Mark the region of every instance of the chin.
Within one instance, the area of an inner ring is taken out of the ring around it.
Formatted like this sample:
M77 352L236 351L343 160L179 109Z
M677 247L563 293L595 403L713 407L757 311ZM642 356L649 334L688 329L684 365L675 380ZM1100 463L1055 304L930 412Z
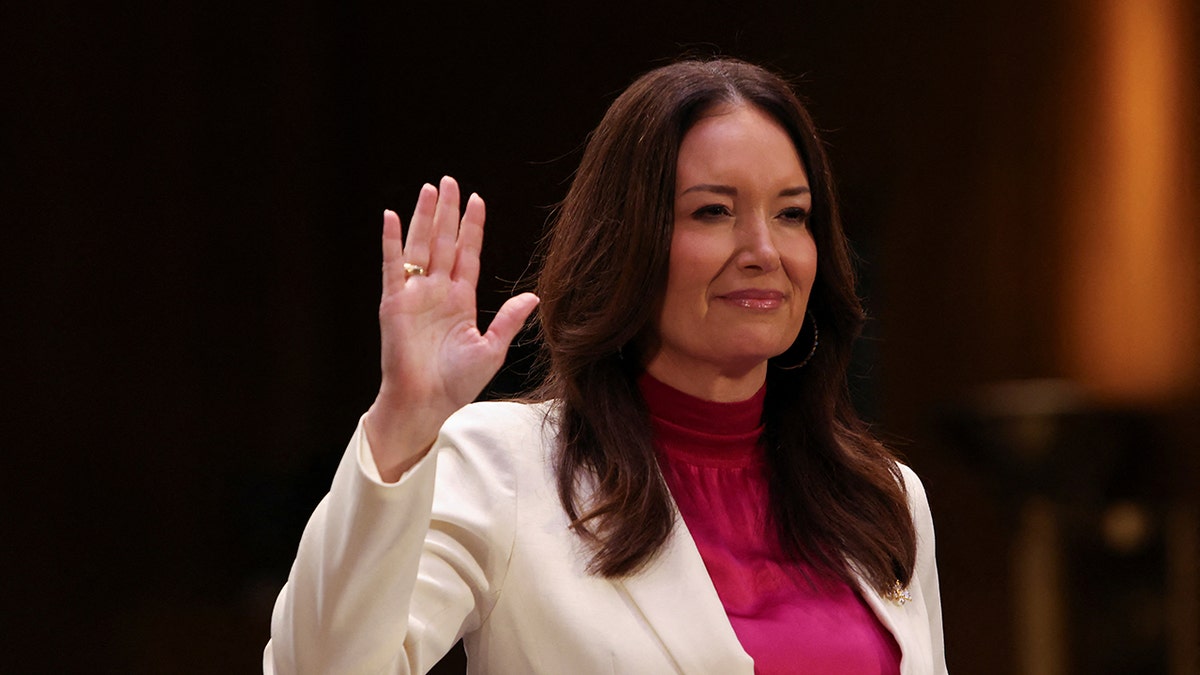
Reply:
M783 339L776 335L757 340L749 340L744 337L729 347L728 354L732 356L736 356L740 359L749 360L765 361L780 355L787 351L794 341Z
M778 348L776 344L768 348L756 349L742 345L740 349L728 351L725 355L723 360L739 369L750 370L764 364L770 359L782 354L787 348Z

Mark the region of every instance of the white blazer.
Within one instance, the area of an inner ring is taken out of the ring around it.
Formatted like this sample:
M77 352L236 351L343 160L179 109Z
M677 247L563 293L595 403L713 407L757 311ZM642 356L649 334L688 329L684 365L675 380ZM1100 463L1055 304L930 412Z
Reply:
M425 673L461 638L465 638L469 673L626 674L676 673L753 674L753 660L741 647L688 530L678 517L672 537L648 569L623 579L607 579L586 573L587 552L570 529L557 495L551 457L556 431L551 404L472 403L446 421L434 449L395 484L381 483L361 422L335 475L331 491L318 506L305 529L291 574L275 605L263 673ZM904 675L946 672L932 524L923 486L907 467L902 467L918 537L917 570L909 588L912 600L901 605L879 596L868 584L860 583L862 594L901 647Z

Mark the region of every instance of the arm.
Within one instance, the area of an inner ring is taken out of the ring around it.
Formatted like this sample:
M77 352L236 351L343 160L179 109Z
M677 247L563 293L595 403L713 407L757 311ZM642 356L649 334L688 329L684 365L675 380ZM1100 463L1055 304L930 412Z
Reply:
M383 292L380 304L382 382L378 396L363 420L336 474L330 494L319 505L306 528L290 578L278 600L272 620L272 638L264 653L264 672L423 672L442 656L435 645L429 650L419 643L430 623L436 624L439 646L447 629L457 633L475 610L473 585L487 584L486 577L448 578L471 568L469 547L431 547L430 518L438 454L429 451L448 416L475 398L501 365L509 343L538 302L531 293L508 299L484 334L476 324L475 294L484 217L484 202L473 194L460 221L458 184L444 177L439 188L422 187L405 244L397 215L385 211L383 238ZM452 598L444 607L413 607L418 578L429 570Z
M352 439L335 476L333 487L314 513L306 529L289 580L277 600L272 622L272 639L264 653L264 673L426 673L462 635L478 628L488 615L502 588L515 533L515 477L505 439L492 436L493 421L466 414L449 419L434 448L394 485L380 481L361 425Z
M416 584L423 539L427 531L434 488L435 454L426 455L398 483L389 485L379 480L373 466L362 464L371 461L364 431L360 424L338 468L330 491L313 513L303 535L287 584L277 599L272 618L272 637L264 653L264 673L397 673L424 672L420 665L409 660L406 647L410 597Z

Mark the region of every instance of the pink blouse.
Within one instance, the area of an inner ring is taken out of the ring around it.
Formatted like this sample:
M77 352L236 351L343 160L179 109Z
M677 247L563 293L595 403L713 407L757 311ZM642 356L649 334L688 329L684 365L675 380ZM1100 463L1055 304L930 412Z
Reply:
M900 647L856 590L839 579L818 576L809 568L786 559L774 533L766 527L767 492L762 451L759 444L765 387L747 401L721 404L692 397L644 374L638 383L649 407L663 475L703 560L733 628L746 652L754 659L756 673L887 675L899 674Z

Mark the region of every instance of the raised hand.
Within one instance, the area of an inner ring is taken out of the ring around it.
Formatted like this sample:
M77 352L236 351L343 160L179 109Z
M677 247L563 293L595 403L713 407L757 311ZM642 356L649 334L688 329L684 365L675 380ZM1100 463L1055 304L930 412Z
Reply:
M443 422L455 411L473 400L502 366L508 346L539 301L535 295L525 292L506 301L483 334L477 326L476 295L485 213L484 201L472 193L460 220L458 184L450 177L442 178L439 189L427 184L420 191L405 243L398 215L385 210L383 228L383 289L380 310L382 384L379 393L364 422L380 477L391 483L426 453L432 444Z

